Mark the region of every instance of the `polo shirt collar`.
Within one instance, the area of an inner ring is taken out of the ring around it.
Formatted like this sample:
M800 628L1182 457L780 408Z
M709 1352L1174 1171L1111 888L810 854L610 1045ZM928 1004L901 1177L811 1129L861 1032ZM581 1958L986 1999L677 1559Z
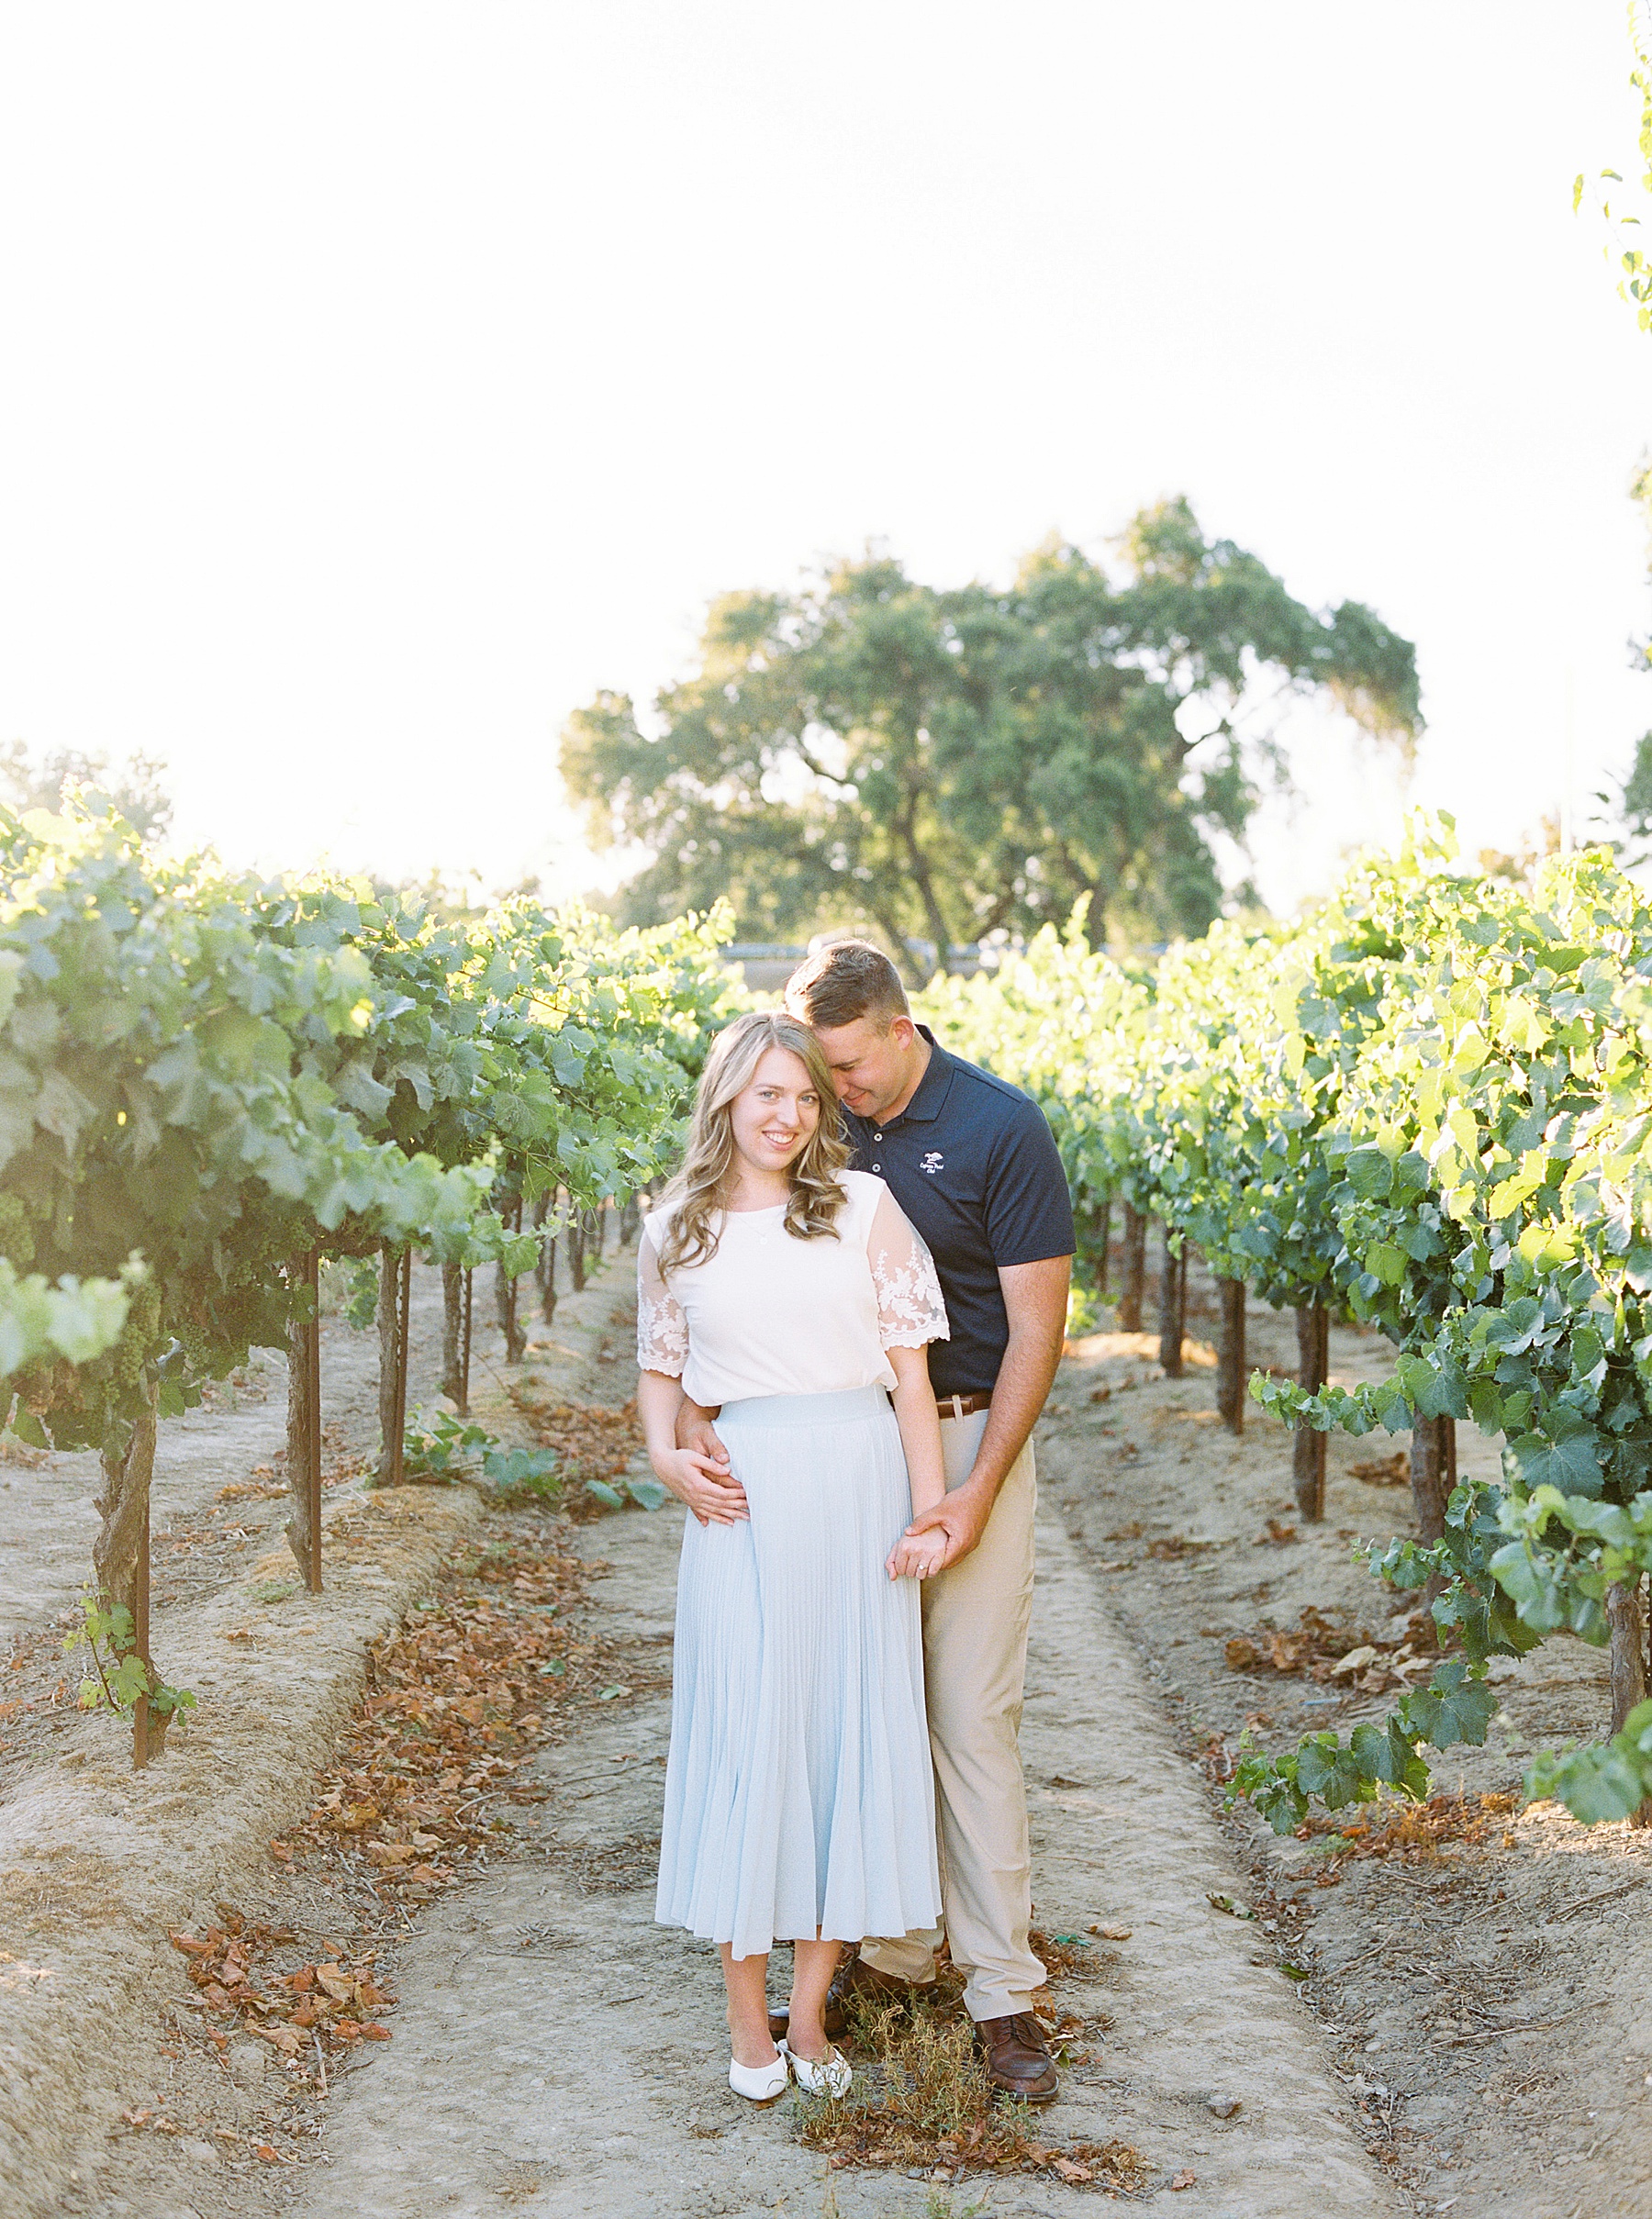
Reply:
M933 1121L942 1111L952 1086L955 1068L955 1060L938 1043L928 1025L920 1024L917 1029L931 1048L930 1059L914 1095L895 1123Z

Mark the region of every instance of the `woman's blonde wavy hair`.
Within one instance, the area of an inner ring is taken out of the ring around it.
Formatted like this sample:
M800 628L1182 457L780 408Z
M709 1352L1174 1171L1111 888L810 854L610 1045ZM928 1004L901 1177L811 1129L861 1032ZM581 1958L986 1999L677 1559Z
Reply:
M820 1117L813 1134L787 1168L790 1189L783 1223L794 1238L839 1237L835 1221L848 1197L838 1176L852 1153L840 1134L831 1071L814 1033L798 1020L781 1012L748 1012L716 1036L697 1090L684 1161L664 1199L672 1212L659 1261L662 1272L710 1260L719 1243L712 1221L730 1198L735 1156L731 1110L733 1100L750 1085L760 1060L772 1048L786 1049L803 1063L820 1102Z

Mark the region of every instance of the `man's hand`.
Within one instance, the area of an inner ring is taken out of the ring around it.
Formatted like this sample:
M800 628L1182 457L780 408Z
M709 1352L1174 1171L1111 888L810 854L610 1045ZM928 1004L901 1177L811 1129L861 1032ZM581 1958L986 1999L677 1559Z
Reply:
M749 1507L742 1489L731 1476L726 1456L721 1463L697 1451L679 1447L656 1453L651 1459L652 1466L661 1482L683 1501L702 1526L711 1523L726 1525L749 1520Z
M978 1544L991 1511L993 1497L967 1484L948 1493L942 1501L914 1518L888 1561L892 1576L901 1576L895 1569L898 1557L905 1567L921 1552L926 1577L945 1569L966 1557ZM934 1560L936 1540L944 1542L938 1562Z
M675 1441L680 1449L689 1450L722 1466L725 1477L731 1462L728 1450L714 1431L714 1412L686 1399L677 1412Z
M684 1501L702 1525L711 1522L725 1524L749 1520L749 1507L743 1490L731 1477L730 1454L716 1433L711 1411L686 1399L678 1411L675 1428L676 1455L672 1460L676 1477L662 1467L663 1459L653 1462L657 1476Z

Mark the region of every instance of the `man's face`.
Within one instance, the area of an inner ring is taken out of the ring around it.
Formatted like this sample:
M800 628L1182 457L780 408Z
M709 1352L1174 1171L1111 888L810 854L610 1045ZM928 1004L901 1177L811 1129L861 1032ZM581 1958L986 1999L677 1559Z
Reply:
M897 1016L882 1028L875 1018L863 1017L837 1028L814 1030L831 1068L838 1098L854 1114L874 1122L908 1090L911 1076L911 1053L917 1031L910 1017Z

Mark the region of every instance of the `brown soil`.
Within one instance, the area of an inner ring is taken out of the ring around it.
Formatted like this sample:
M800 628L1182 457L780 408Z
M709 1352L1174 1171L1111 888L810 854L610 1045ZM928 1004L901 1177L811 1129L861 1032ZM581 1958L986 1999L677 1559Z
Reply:
M1063 2213L1102 2189L1036 2173L840 2167L799 2142L797 2097L759 2114L729 2095L714 1953L652 1923L678 1511L569 1523L542 1510L483 1508L470 1490L336 1491L328 1595L253 1602L260 1581L283 1572L273 1500L216 1495L271 1462L284 1382L271 1362L267 1399L187 1422L220 1429L169 1522L219 1537L184 1559L196 1588L156 1619L169 1669L203 1690L203 1717L151 1775L129 1779L110 1723L30 1712L0 1827L0 2186L8 2217L421 2219L428 2213L638 2214ZM1312 1726L1379 1716L1425 1656L1426 1639L1350 1558L1350 1541L1402 1527L1406 1491L1352 1476L1390 1444L1332 1440L1328 1521L1304 1531L1290 1499L1289 1439L1250 1408L1243 1442L1219 1428L1208 1361L1164 1381L1150 1340L1100 1335L1070 1355L1041 1434L1041 1577L1024 1728L1040 1926L1054 1938L1066 2063L1063 2102L1035 2122L1042 2144L1137 2150L1144 2182L1127 2200L1225 2219L1359 2219L1405 2212L1561 2219L1649 2207L1635 2124L1652 2056L1639 2025L1638 1888L1652 1873L1646 1838L1503 1806L1527 1746L1601 1726L1605 1660L1568 1641L1497 1674L1503 1703L1487 1751L1451 1754L1429 1812L1278 1844L1245 1813L1222 1815L1222 1784L1245 1722L1272 1746ZM508 1791L494 1780L486 1829L461 1774L452 1811L422 1787L442 1851L410 1887L397 1824L322 1853L303 1831L331 1781L362 1805L364 1645L388 1656L416 1598L491 1547L521 1565L575 1549L588 1589L564 1621L584 1664L530 1726L518 1692ZM327 2070L211 2011L167 1930L228 1933L224 1906L265 1930L251 1982L291 1981L321 1966L361 1998L323 2017ZM620 1408L631 1393L624 1266L564 1306L525 1372L545 1409ZM341 1466L371 1444L371 1338L330 1327L328 1381ZM18 1599L20 1679L45 1670L42 1620L75 1585L67 1556ZM524 1441L543 1415L510 1406L500 1383L477 1400L494 1431ZM1379 1344L1334 1334L1335 1376L1376 1376ZM1291 1361L1289 1320L1252 1319L1255 1361ZM419 1288L424 1393L433 1368L434 1286ZM336 2020L370 2012L390 2036L340 2043ZM249 1528L245 1546L223 1545L221 1511ZM39 1475L7 1466L14 1501ZM608 1455L619 1424L586 1429ZM1465 1431L1468 1459L1496 1454Z
M1652 1964L1641 1886L1652 1878L1652 1841L1623 1825L1583 1828L1553 1803L1521 1809L1520 1773L1533 1748L1603 1734L1609 1711L1605 1654L1568 1637L1491 1670L1501 1701L1485 1747L1439 1756L1434 1799L1423 1813L1393 1802L1355 1810L1281 1844L1242 1808L1224 1827L1250 1878L1242 1897L1256 1956L1290 1967L1298 1996L1358 2115L1367 2146L1418 2212L1450 2210L1454 2219L1562 2219L1652 2210L1652 2164L1641 2137L1652 2067L1644 2002ZM1384 1718L1400 1685L1428 1674L1427 1642L1411 1598L1388 1594L1353 1557L1353 1543L1415 1530L1390 1456L1408 1443L1330 1437L1326 1522L1304 1528L1293 1504L1289 1438L1249 1404L1243 1441L1220 1426L1208 1369L1166 1381L1142 1343L1099 1334L1066 1365L1047 1421L1042 1467L1071 1538L1091 1567L1109 1614L1141 1656L1185 1759L1205 1777L1214 1809L1246 1724L1264 1747L1290 1747L1303 1732ZM1344 1382L1385 1376L1390 1351L1375 1335L1332 1333L1332 1376ZM1250 1355L1256 1366L1294 1361L1293 1321L1252 1307ZM1494 1477L1499 1447L1465 1425L1457 1434L1463 1468ZM1205 1283L1190 1333L1214 1333L1214 1292ZM1298 1644L1311 1654L1289 1672L1272 1668L1267 1653ZM1331 1657L1376 1646L1369 1664L1339 1676Z

